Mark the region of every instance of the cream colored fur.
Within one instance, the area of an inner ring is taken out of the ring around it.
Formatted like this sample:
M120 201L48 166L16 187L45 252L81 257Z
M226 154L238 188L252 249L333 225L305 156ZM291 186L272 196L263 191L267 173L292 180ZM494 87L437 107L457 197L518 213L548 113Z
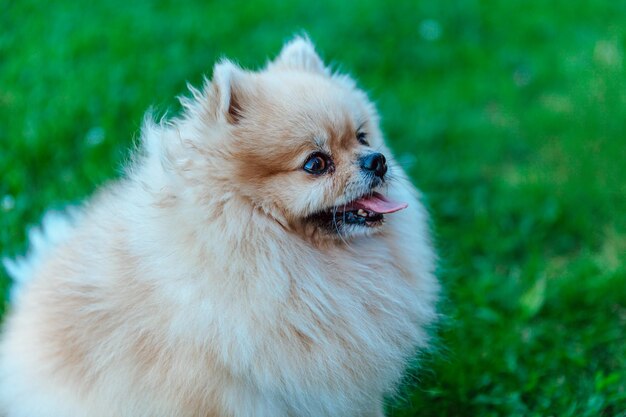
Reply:
M260 72L246 72L226 60L215 66L213 81L184 101L183 116L157 125L148 119L142 131L142 146L125 178L104 188L82 206L71 222L57 216L47 224L61 225L61 235L52 227L33 241L31 254L24 260L6 264L18 281L12 308L6 319L0 350L0 404L6 417L104 417L383 416L383 396L393 393L409 360L428 343L427 326L435 319L436 283L426 215L415 191L383 143L374 107L349 77L329 73L307 39L297 38L286 45L278 58ZM376 229L346 228L334 235L303 220L313 212L357 198L363 191L354 158L368 149L382 150L390 161L392 179L380 190L397 200L409 202L408 209L386 216L385 224ZM336 168L332 174L315 177L301 170L307 154L321 148L334 156ZM353 132L364 121L371 147L358 144Z

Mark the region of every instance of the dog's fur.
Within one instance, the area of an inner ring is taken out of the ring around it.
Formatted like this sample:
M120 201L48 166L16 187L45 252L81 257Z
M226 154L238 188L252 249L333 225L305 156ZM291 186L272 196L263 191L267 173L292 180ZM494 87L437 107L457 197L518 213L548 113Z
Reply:
M125 178L108 186L70 215L48 217L40 235L33 235L29 258L6 262L7 268L20 281L4 328L0 361L0 400L7 417L70 417L383 416L383 398L396 388L407 362L428 340L426 329L434 319L437 285L425 211L418 200L418 195L383 143L375 108L349 77L329 72L307 39L297 37L286 45L280 55L260 72L248 72L225 60L215 66L212 81L183 100L183 116L157 124L148 119L143 128L141 150L137 152ZM359 155L376 149L386 155L391 171L380 191L410 204L408 209L386 216L384 224L374 227L352 226L336 220L333 231L309 219L312 214L354 200L371 189L355 161ZM333 156L334 168L323 175L312 175L301 169L308 154L321 150ZM369 146L358 142L354 134L360 127L366 131Z

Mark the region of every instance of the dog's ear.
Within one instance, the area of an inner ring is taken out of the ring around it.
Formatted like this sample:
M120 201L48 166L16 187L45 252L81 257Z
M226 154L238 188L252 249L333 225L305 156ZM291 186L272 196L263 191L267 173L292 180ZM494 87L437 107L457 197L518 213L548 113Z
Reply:
M246 73L239 67L228 60L223 60L216 64L213 71L212 87L213 91L214 111L218 119L222 119L231 124L236 124L243 116L245 96L249 93L246 84Z
M316 52L313 44L308 37L297 36L284 45L278 57L268 65L268 69L282 69L308 71L323 74L328 74L322 60Z

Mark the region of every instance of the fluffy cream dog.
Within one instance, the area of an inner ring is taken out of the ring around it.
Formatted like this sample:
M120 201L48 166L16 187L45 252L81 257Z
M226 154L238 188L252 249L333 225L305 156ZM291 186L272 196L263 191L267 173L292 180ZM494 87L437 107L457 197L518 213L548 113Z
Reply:
M18 282L12 309L5 322L0 361L0 400L7 417L98 417L383 416L383 397L393 392L409 359L428 342L425 328L436 316L434 306L438 289L425 212L415 191L384 145L374 106L348 76L329 73L308 40L295 37L263 71L248 72L225 60L214 66L213 80L184 100L182 117L158 124L148 120L142 131L142 146L124 179L107 186L74 213L48 217L39 235L33 235L31 253L26 259L5 263Z

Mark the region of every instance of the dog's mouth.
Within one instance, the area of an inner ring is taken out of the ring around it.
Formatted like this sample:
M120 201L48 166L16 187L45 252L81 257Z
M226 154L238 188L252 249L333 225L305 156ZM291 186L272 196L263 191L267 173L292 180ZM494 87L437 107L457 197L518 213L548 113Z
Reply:
M384 215L396 212L406 208L408 203L394 201L377 192L373 192L340 206L335 206L311 216L311 218L337 230L345 225L352 225L370 227L381 226L384 220Z

